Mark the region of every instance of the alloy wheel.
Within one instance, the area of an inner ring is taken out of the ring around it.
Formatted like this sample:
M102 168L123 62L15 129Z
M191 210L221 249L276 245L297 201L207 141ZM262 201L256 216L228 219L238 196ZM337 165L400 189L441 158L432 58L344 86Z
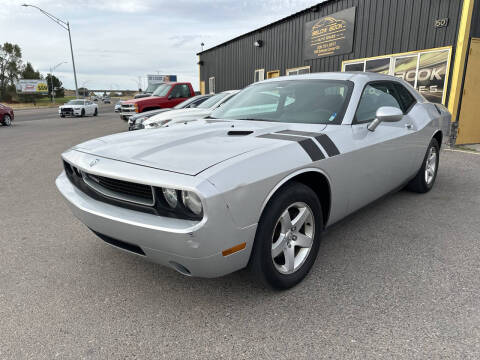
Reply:
M272 237L272 241L271 256L276 269L283 274L291 274L297 271L303 264L307 258L312 247L315 234L315 223L312 211L308 205L302 202L295 202L285 209L277 221Z
M425 181L427 185L431 184L435 176L437 165L437 152L436 148L432 146L429 151L427 158L427 160L425 166Z

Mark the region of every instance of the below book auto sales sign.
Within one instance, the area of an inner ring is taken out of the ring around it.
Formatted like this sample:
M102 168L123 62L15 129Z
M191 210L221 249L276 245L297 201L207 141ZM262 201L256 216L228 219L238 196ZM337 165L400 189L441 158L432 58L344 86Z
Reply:
M316 20L309 22L305 24L304 51L304 59L312 59L341 54L350 53L353 48L353 41L356 7L347 9Z

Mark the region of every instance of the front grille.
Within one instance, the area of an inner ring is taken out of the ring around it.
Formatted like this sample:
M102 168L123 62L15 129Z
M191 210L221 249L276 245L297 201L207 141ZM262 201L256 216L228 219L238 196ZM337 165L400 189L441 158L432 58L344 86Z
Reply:
M154 202L153 201L152 189L151 186L135 183L120 180L89 174L85 174L88 178L94 181L103 187L112 191L120 193L126 195L130 195Z
M64 114L73 114L73 109L71 108L62 108L61 111Z
M85 184L96 192L106 197L112 198L117 200L129 202L145 206L151 206L155 205L155 201L153 188L151 186L95 175L84 172L64 161L64 167L67 174L72 181L83 188L83 184Z

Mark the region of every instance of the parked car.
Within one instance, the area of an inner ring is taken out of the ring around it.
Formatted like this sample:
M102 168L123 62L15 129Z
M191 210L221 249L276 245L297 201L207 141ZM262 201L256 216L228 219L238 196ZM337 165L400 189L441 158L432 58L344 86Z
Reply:
M106 104L110 104L111 102L111 101L110 97L104 97L103 99L103 103Z
M60 117L71 116L80 116L82 117L87 115L98 116L98 105L90 100L81 99L69 100L65 105L59 106L59 110L58 110Z
M119 102L118 100L114 107L114 112L121 112L121 108L122 102L120 99Z
M115 134L80 144L62 154L64 170L55 182L75 215L103 240L116 247L172 268L185 275L207 277L221 276L249 266L257 278L273 287L281 289L292 287L305 277L317 258L322 231L387 193L404 187L418 193L427 193L434 185L438 171L441 143L447 140L451 116L443 105L430 103L406 82L395 77L372 73L317 73L271 79L250 85L206 119L156 130ZM416 206L421 198L412 199L412 206Z
M131 116L128 121L129 127L129 131L143 129L144 127L143 123L147 120L153 116L169 111L181 109L191 108L195 108L213 95L211 93L207 95L198 95L188 99L179 104L172 108L163 109L159 109L146 112Z
M151 110L163 108L171 108L189 98L195 95L191 83L181 82L176 83L167 83L160 85L150 97L128 100L123 102L121 116L124 120L128 120L128 118L136 113L140 113Z
M149 129L172 125L173 124L179 122L185 122L192 121L203 118L211 114L216 109L221 106L235 96L240 90L229 90L231 91L226 91L216 94L201 104L194 108L187 108L179 110L175 110L167 113L162 113L154 116L143 122L144 128Z
M13 109L5 105L1 104L0 105L0 121L1 125L6 126L11 126L12 123L14 119L14 113Z
M91 97L91 100L95 102L98 101L99 101L99 100L98 96L95 95Z

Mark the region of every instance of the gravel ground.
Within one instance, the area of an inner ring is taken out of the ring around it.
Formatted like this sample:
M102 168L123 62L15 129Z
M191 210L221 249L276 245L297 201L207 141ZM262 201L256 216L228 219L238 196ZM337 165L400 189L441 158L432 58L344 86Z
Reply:
M480 154L443 151L436 187L426 195L412 194L404 191L391 195L360 211L332 228L325 234L316 265L304 282L289 291L277 292L262 288L252 281L247 270L216 279L200 279L183 277L172 270L153 264L109 246L98 239L73 217L53 184L61 169L60 152L86 139L124 130L127 125L110 111L101 113L98 118L25 120L10 128L0 129L0 359L80 358L89 359L123 358L128 359L181 359L400 358L480 358Z

